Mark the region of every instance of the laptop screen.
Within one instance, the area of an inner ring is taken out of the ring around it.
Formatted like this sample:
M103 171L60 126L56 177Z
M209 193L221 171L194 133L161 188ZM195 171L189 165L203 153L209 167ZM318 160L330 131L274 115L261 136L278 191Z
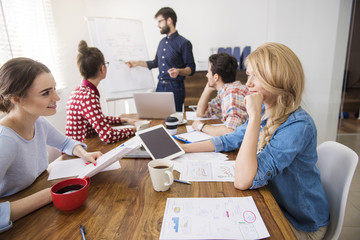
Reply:
M152 159L172 159L185 153L172 137L166 130L163 125L157 125L157 126L143 130L135 133L141 140L145 148L148 152L151 155Z

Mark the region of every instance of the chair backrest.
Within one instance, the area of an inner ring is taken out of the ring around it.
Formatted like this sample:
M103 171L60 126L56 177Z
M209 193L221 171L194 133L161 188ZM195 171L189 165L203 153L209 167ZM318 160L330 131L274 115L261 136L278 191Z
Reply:
M236 69L240 70L241 65L240 64L240 47L234 47L233 50L233 54L232 54L235 58L236 59L238 64L238 68Z
M351 149L337 142L327 141L317 147L318 157L318 161L316 165L320 171L322 184L324 188L330 207L330 223L326 233L324 239L338 239L339 235L340 235L344 219L347 199L350 186L358 161L358 155Z
M247 57L251 52L251 47L249 46L245 46L243 50L240 58L241 69L245 70L246 69L245 65L245 61Z

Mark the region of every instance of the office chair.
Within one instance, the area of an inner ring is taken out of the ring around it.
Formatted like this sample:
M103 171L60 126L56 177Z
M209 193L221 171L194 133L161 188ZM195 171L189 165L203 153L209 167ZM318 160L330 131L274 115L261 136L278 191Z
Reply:
M343 225L348 194L350 186L358 161L358 155L351 149L337 142L327 141L317 147L318 157L318 161L316 165L320 172L322 184L324 188L330 207L330 223L324 238L325 240L334 239L338 239Z
M225 47L225 52L230 55L232 55L232 48L231 47L227 47L226 49Z
M245 70L246 69L245 64L246 57L251 53L251 47L249 46L245 46L243 50L240 58L241 69Z
M236 59L238 64L238 68L236 69L240 70L240 47L234 47L233 50L233 54L232 54L235 58Z
M232 48L230 47L225 48L221 47L219 48L218 49L218 53L220 53L224 52L230 54L228 55L232 55Z
M225 52L225 48L221 47L219 47L218 50L217 54L218 53L220 53Z

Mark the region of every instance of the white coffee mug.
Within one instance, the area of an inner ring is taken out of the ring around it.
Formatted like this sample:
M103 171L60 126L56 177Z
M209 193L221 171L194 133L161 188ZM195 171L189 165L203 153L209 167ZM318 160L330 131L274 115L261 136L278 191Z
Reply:
M181 124L183 122L184 118L184 116L182 112L177 112L172 114L169 116L177 118L178 120L178 124Z
M136 131L138 131L146 129L150 127L150 121L146 120L139 120L141 121L136 121L135 123Z
M148 163L148 167L150 175L154 190L157 191L167 191L173 183L173 168L174 164L171 160L163 159L156 159L158 160L153 160Z

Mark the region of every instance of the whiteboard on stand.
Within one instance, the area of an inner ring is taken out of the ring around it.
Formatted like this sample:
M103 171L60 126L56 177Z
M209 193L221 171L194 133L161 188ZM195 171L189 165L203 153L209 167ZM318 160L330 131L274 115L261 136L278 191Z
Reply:
M131 60L145 60L149 59L145 41L143 29L141 21L137 20L117 18L93 17L86 17L93 46L97 47L104 55L105 61L109 62L106 79L101 81L102 88L107 102L110 101L128 98L132 98L134 92L149 92L154 90L155 86L152 73L148 68L141 67L129 68L124 62Z

